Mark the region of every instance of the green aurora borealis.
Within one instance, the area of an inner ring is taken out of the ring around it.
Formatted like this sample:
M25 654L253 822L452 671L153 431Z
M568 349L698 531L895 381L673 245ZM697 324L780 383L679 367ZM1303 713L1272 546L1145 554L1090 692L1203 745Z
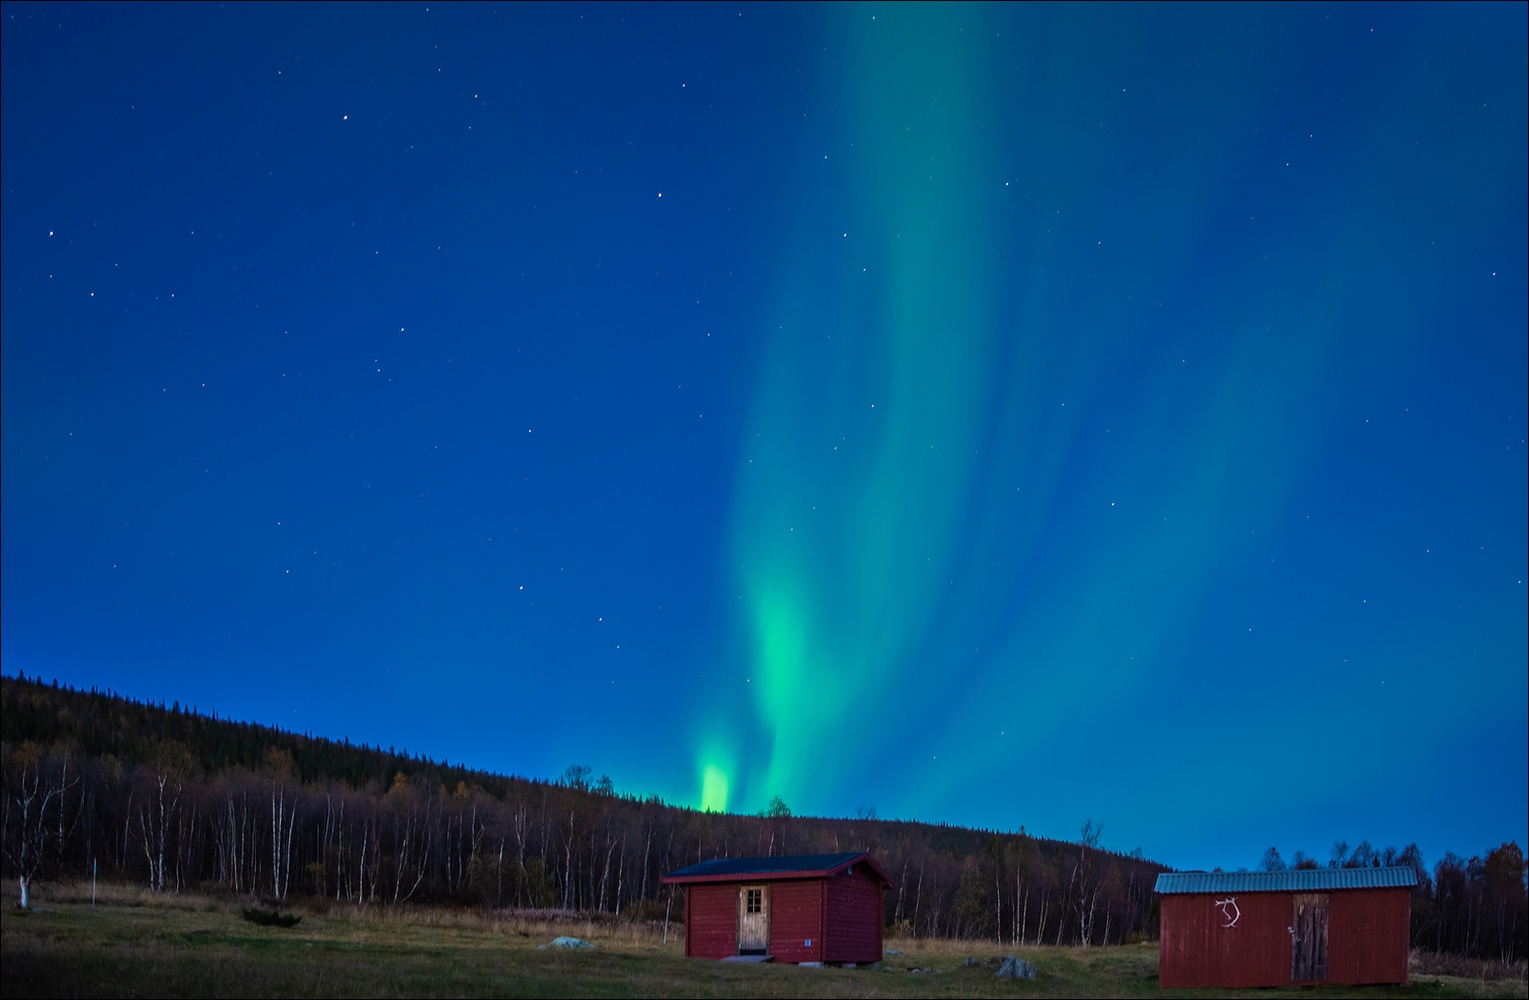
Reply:
M951 788L1059 765L1073 743L1112 743L1143 722L1125 708L1157 693L1191 705L1226 695L1258 726L1279 716L1256 692L1316 695L1311 722L1317 729L1353 718L1344 698L1375 698L1374 710L1393 711L1381 677L1443 638L1422 620L1373 637L1365 680L1346 675L1317 607L1285 610L1314 620L1310 636L1260 602L1225 619L1225 593L1261 563L1284 571L1282 546L1326 545L1299 536L1333 425L1350 418L1343 398L1356 378L1407 378L1448 307L1426 283L1395 288L1396 246L1416 239L1411 220L1386 212L1376 186L1409 184L1407 156L1380 121L1340 138L1267 127L1281 113L1273 86L1290 54L1256 45L1257 25L1189 23L1144 87L1135 27L1163 38L1173 31L1092 13L928 7L839 11L827 47L843 59L824 73L828 123L812 132L825 161L803 180L738 471L731 538L753 707L706 713L697 761L704 807L756 809L773 794L816 811L888 794L922 814L951 810ZM1221 749L1202 755L1169 735L1140 732L1117 765L1141 764L1148 745L1199 757L1193 788L1234 763ZM1380 115L1439 94L1391 93L1356 72L1353 84ZM893 786L873 778L891 731L921 745L893 751L902 772ZM1343 739L1283 752L1297 773ZM1368 742L1358 766L1377 767L1396 749ZM1486 225L1490 202L1465 200L1453 208ZM1284 793L1302 780L1277 773L1267 779ZM1312 163L1321 158L1348 161L1336 176ZM1206 625L1236 640L1205 642Z
M993 396L1004 387L990 376L999 344L994 264L983 252L997 236L982 208L1000 173L981 135L982 50L953 38L926 49L925 36L946 26L947 14L928 7L895 22L884 35L858 39L846 29L847 64L835 85L843 92L852 137L829 154L837 204L838 246L818 232L820 250L786 263L776 334L743 449L733 543L756 663L753 692L760 716L763 753L750 761L749 786L771 793L820 796L835 777L813 750L838 730L860 739L852 709L872 703L883 680L903 670L906 656L926 643L952 593L947 578L960 570L967 517L992 518L978 449Z

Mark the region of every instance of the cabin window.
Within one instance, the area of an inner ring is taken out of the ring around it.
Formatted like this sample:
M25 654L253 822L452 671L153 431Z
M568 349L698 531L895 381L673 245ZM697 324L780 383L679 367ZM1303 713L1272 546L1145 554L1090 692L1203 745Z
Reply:
M745 912L749 914L756 914L762 912L762 897L763 893L761 888L751 888L746 890Z

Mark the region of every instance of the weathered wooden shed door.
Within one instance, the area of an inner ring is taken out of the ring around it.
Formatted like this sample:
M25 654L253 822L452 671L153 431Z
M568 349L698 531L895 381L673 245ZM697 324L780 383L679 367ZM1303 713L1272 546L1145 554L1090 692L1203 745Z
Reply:
M769 939L769 897L768 886L740 886L738 904L738 950L740 954L767 954Z
M1293 900L1291 981L1296 982L1325 980L1328 974L1329 895L1325 893L1294 894Z

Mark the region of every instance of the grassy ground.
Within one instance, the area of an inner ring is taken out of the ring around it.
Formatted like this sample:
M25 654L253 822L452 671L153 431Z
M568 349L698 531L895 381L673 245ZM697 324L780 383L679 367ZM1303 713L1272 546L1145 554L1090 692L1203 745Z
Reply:
M686 960L677 932L664 945L659 925L613 922L562 921L423 909L367 912L348 907L299 909L303 921L291 929L258 926L241 918L242 901L186 896L153 896L135 889L105 889L97 907L90 906L88 887L43 886L30 913L17 910L14 887L0 899L0 993L5 997L42 996L376 996L533 996L880 997L919 996L1026 997L1230 995L1227 991L1159 991L1155 946L1019 949L1041 972L1037 981L997 981L989 967L964 965L966 958L987 959L1003 953L994 946L968 942L889 941L906 954L889 957L881 971L800 968ZM1529 988L1522 979L1495 980L1419 973L1410 987L1300 990L1301 996L1527 997ZM596 943L591 951L538 949L557 934L571 934ZM1267 998L1290 991L1258 990L1245 993Z

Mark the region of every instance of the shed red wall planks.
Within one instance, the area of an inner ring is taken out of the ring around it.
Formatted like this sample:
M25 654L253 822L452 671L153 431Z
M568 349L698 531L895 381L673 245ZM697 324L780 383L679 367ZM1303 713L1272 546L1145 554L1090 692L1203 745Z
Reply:
M1235 927L1224 927L1227 919L1216 900L1229 898L1210 895L1164 896L1161 901L1161 918L1159 986L1170 988L1208 986L1227 988L1257 987L1290 984L1290 948L1291 893L1259 893L1234 896L1239 913Z
M1407 983L1409 973L1411 891L1401 888L1337 892L1331 893L1331 935L1329 953L1329 981L1351 984Z
M825 887L826 943L825 961L847 963L867 963L881 960L881 936L883 905L883 885L867 871L855 871L827 879Z
M690 957L720 959L737 953L737 886L724 884L690 885L687 892L686 955Z
M771 892L772 899L770 952L776 961L793 963L823 961L823 945L821 932L821 895L819 884L814 880L774 883Z
M1294 891L1166 895L1162 896L1159 985L1164 988L1218 987L1223 988L1294 986L1291 974ZM1408 982L1410 890L1402 888L1336 890L1329 893L1327 983L1351 985Z

